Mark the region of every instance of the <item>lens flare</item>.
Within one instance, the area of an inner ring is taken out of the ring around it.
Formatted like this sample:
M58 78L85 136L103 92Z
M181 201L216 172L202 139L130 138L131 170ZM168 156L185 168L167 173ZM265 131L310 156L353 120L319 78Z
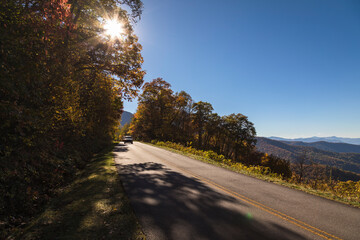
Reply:
M249 220L252 220L253 219L253 215L249 212L246 214L246 218Z
M123 24L116 19L108 19L110 20L106 20L104 26L105 31L105 35L110 36L110 38L120 38L123 33L124 35L124 28Z

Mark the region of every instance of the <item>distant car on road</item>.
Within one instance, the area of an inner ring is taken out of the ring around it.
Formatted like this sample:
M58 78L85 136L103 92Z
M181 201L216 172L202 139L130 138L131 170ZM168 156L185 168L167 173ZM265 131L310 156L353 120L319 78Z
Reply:
M123 140L124 144L128 142L129 143L133 144L133 138L130 136L126 136L122 138L124 139Z

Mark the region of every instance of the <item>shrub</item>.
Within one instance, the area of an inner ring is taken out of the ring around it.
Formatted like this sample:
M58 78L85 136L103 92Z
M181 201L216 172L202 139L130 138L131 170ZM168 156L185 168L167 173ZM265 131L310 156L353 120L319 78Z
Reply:
M283 178L283 177L287 178L289 174L282 169L286 169L286 161L282 162L272 157L268 157L269 163L275 170L278 170L278 172L273 171L270 166L259 166L261 165L253 166L247 166L242 163L236 162L230 159L226 159L223 155L218 154L211 150L207 151L201 150L196 149L191 146L187 147L177 143L166 141L168 142L156 141L151 141L156 145L170 148L205 158L206 159L210 159L224 165L231 167L236 170L241 172L242 171L258 174L265 175L277 178ZM291 170L290 175L291 177Z

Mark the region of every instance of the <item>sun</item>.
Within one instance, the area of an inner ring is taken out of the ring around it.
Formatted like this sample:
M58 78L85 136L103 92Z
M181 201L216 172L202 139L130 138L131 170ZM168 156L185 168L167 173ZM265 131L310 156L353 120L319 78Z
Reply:
M104 26L105 31L105 35L111 36L109 37L111 38L120 38L121 36L124 32L124 25L116 19L108 19L110 20L106 20Z

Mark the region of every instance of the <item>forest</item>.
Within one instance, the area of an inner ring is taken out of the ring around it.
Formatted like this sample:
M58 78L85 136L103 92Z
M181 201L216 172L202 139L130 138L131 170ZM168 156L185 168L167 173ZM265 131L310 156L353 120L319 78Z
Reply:
M133 23L139 20L142 10L141 0L91 0L87 1L71 0L19 0L13 1L1 0L0 11L0 120L0 230L21 224L36 213L53 196L56 189L62 186L87 164L93 154L112 143L113 134L121 116L123 100L136 96L143 82L143 78L141 46L133 32ZM121 19L124 30L121 40L104 35L103 23L109 18ZM120 8L120 4L128 7L130 13Z
M204 150L209 150L221 155L225 158L248 165L258 165L270 168L272 172L280 174L285 178L291 177L290 163L280 158L262 153L256 151L256 131L253 123L249 121L248 117L240 113L235 113L225 116L221 116L213 112L213 108L210 103L201 101L195 103L189 94L183 91L174 93L171 88L170 84L161 78L157 78L150 82L144 84L142 93L139 97L139 103L137 111L130 126L130 131L136 140L151 141L155 140L162 141L167 141L179 143L185 146L191 146L197 149Z
M358 177L351 173L317 164L309 164L308 155L299 155L293 163L280 157L264 152L260 152L256 147L257 140L263 141L263 138L257 138L254 124L244 115L240 113L234 113L229 115L221 116L214 112L211 104L203 101L195 102L188 93L182 91L173 93L170 84L161 78L157 78L150 82L144 84L139 100L138 107L130 126L126 125L121 129L121 134L132 134L136 140L155 143L157 145L213 160L218 164L236 171L252 173L259 177L268 176L274 181L282 180L285 185L290 184L297 188L301 187L310 191L320 191L324 197L327 193L333 199L340 199L344 202L348 201L358 203L360 182L357 181Z

